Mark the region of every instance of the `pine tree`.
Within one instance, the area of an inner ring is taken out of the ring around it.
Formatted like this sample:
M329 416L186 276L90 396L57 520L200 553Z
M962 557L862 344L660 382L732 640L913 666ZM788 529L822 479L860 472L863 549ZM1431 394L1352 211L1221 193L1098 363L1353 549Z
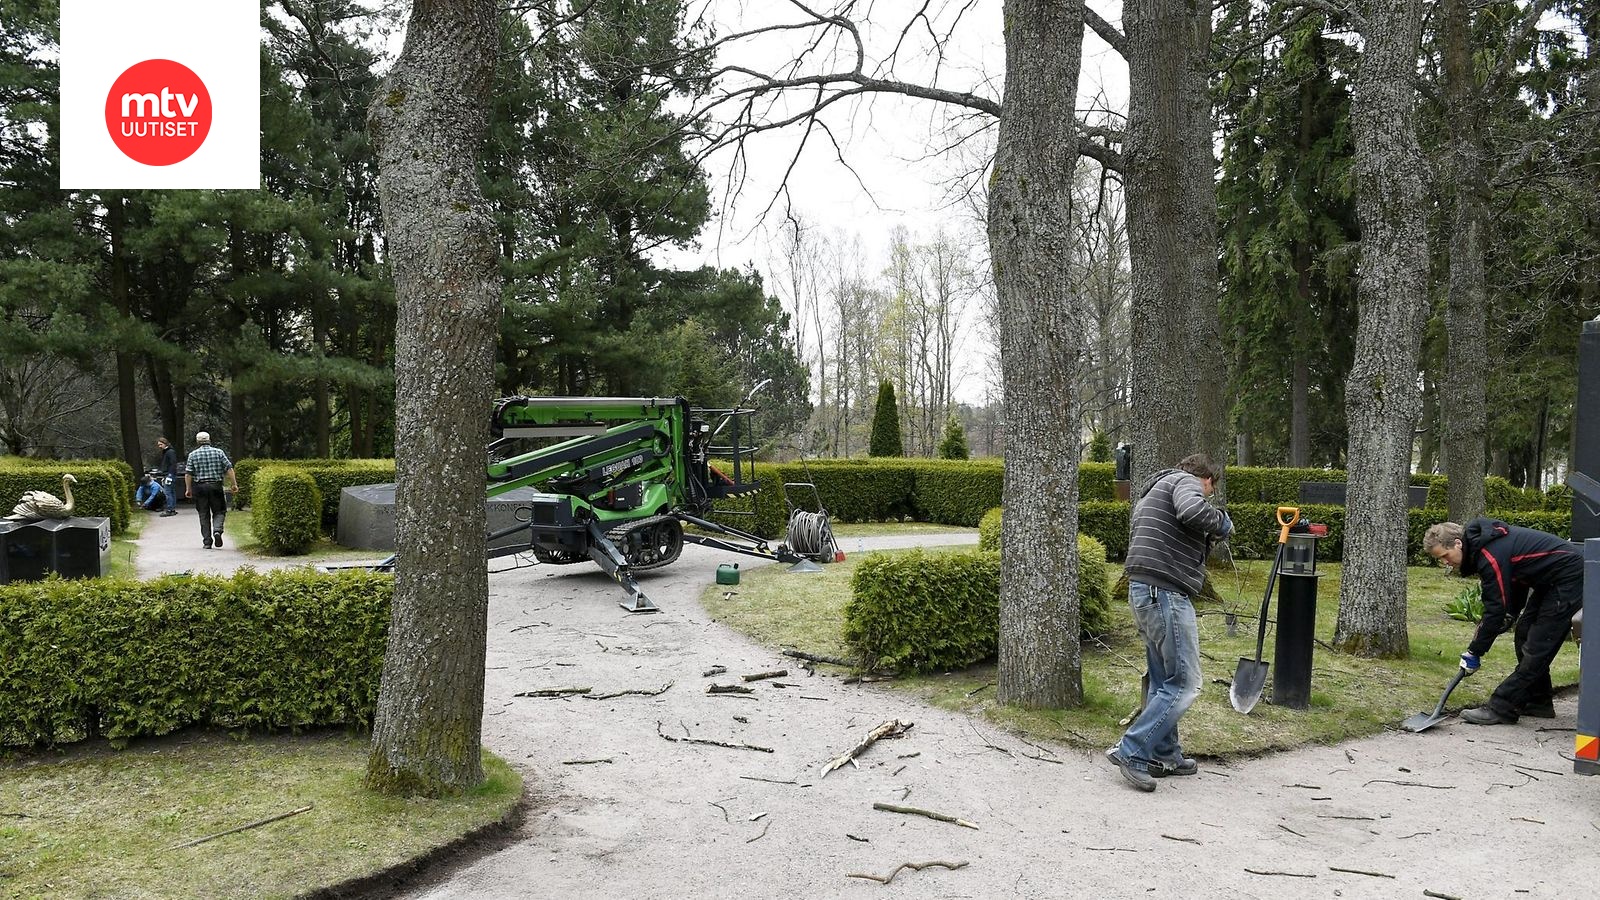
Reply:
M898 411L893 384L887 380L880 382L878 398L872 425L869 446L869 457L900 457L904 455Z
M970 454L964 431L956 416L951 415L947 420L942 439L937 450L938 457L942 459L957 459L964 460L969 458Z

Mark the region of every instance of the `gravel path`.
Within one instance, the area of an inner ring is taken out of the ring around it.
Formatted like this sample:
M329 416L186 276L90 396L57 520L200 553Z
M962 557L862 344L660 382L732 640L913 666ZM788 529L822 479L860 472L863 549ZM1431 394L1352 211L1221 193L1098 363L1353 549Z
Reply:
M1558 718L1483 729L1452 721L1419 735L1400 733L1227 764L1204 762L1197 777L1166 779L1153 795L1132 791L1098 752L1031 745L983 721L925 706L885 688L806 674L791 660L713 622L697 602L719 563L749 559L690 546L678 564L640 579L663 613L631 616L616 605L617 588L591 566L525 568L491 576L485 745L524 770L534 800L525 825L501 850L402 885L400 896L429 899L534 897L749 898L780 897L1422 897L1424 890L1465 898L1560 897L1592 884L1600 821L1600 781L1572 775L1569 761L1577 697L1557 700ZM140 574L186 569L225 571L246 562L266 569L286 562L247 560L234 549L202 551L192 511L152 521L141 537ZM879 742L857 761L819 779L823 765L891 718L916 723L903 738ZM667 686L659 696L515 698L520 691L585 686L597 694ZM848 550L975 541L966 535L847 539ZM740 683L739 675L781 668L790 676L753 683L752 696L711 696L706 685ZM977 829L872 809L874 801L919 807L972 821ZM902 870L890 885L847 877L851 872L886 876L903 862L967 862L961 870ZM771 752L689 743L690 738L769 748Z

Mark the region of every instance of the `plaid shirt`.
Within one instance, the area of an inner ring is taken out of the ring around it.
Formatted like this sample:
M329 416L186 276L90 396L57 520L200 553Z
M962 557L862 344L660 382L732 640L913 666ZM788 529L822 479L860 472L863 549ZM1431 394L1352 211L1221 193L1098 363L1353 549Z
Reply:
M233 468L233 464L224 451L211 445L199 445L187 456L187 471L196 482L219 482L223 480L225 472Z

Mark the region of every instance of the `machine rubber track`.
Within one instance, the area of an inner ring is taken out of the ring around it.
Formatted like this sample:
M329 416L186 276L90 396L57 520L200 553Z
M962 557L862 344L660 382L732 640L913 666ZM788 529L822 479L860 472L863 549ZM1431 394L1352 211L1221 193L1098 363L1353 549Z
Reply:
M646 571L670 565L680 557L683 547L682 525L673 515L660 515L639 520L607 531L607 538L612 541L628 561L629 567L635 571Z

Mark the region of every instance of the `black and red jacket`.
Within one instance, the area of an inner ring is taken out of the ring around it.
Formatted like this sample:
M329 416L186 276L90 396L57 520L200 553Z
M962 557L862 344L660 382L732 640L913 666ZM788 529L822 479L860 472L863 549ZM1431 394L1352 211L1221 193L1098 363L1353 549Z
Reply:
M1583 557L1569 542L1547 533L1486 518L1478 518L1465 525L1462 542L1462 575L1477 574L1482 585L1483 616L1468 652L1479 657L1488 652L1495 639L1504 629L1507 616L1520 613L1532 589L1582 584Z

